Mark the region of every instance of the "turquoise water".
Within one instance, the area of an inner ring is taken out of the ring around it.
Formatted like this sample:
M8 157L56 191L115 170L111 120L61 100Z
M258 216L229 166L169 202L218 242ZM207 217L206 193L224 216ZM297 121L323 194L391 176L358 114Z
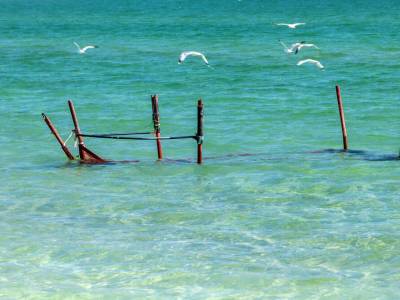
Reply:
M0 185L0 297L7 299L99 299L269 299L393 299L399 295L400 242L399 161L395 160L400 146L399 98L400 92L398 12L400 5L397 1L257 1L97 1L18 1L4 0L0 12L0 149L2 178ZM155 143L138 141L85 140L88 147L109 160L138 159L139 163L90 166L68 163L39 115L46 111L65 139L72 128L66 100L73 99L84 132L141 131L151 129L151 94L159 94L162 135L192 135L196 129L196 102L201 97L205 104L205 162L200 167L194 163L196 144L192 141L163 141L165 161L157 163ZM341 85L351 148L360 152L340 153L341 143L341 134L335 92L335 84ZM289 56L282 51L279 39L289 44L303 40L317 44L322 50L303 49L297 56ZM208 68L196 59L189 59L182 65L177 64L178 54L184 50L203 51L214 69ZM310 66L296 67L297 61L308 57L320 60L327 67L324 72ZM78 55L72 41L100 46L84 55ZM293 30L272 25L279 22L307 22L306 26Z

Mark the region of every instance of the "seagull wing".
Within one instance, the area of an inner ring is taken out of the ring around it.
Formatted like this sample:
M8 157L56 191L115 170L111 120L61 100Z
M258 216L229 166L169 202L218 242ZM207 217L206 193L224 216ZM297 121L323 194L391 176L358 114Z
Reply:
M306 63L310 63L316 65L318 68L323 69L324 67L319 61L311 59L304 59L306 60L302 60L297 63L298 67L299 66Z
M79 44L78 44L75 42L73 42L76 47L80 50L81 50Z
M302 47L312 47L317 49L321 49L320 48L313 44L302 44Z
M278 23L275 25L280 26L289 26L289 24L283 23Z
M294 27L301 25L305 25L307 23L296 23L292 24Z
M190 55L195 56L202 56L203 54L199 52L195 51L187 51L186 53L188 57Z
M84 52L85 52L89 49L97 48L97 46L91 45L87 45L89 46L85 46L82 50Z
M189 51L184 51L186 52L182 52L179 57L179 63L182 63L187 57L187 56L191 55L191 52Z
M208 61L204 55L202 53L201 57L204 62L208 65L209 65Z
M179 56L179 61L182 62L185 60L187 56L197 56L201 57L204 62L208 65L209 64L206 58L202 53L194 51L189 51L181 53L180 58Z
M199 52L193 51L188 55L198 56L201 57L204 62L208 65L209 64L205 56L203 56L205 55Z
M319 61L316 61L315 64L321 69L325 68L324 67Z
M180 54L182 55L179 55L179 61L182 62L189 56L191 55L195 56L199 56L203 55L199 52L193 51L185 51Z
M298 66L302 65L306 63L309 63L313 60L309 59L304 59L306 60L302 60L297 63L297 67Z

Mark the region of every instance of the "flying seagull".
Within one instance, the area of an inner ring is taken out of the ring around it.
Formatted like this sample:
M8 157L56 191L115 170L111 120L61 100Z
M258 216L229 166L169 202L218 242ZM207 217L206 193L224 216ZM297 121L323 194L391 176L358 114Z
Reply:
M73 42L78 49L79 53L81 54L85 54L88 49L98 48L98 46L94 45L90 45L83 47L85 48L80 48L79 44L78 44L75 42Z
M307 23L295 23L291 24L283 23L279 23L275 25L282 26L288 26L286 27L293 29L297 29L295 28L300 25L304 25Z
M306 60L302 60L297 63L297 66L304 65L302 64L308 63L313 64L319 68L322 69L324 69L324 67L319 61L311 59L304 59Z
M187 57L190 56L197 56L201 57L201 58L205 63L205 64L209 66L209 64L206 58L203 53L192 51L185 51L181 53L178 60L178 64L182 64Z
M289 54L294 52L296 54L304 47L313 47L317 49L319 49L316 45L312 44L309 44L304 41L297 43L292 44L290 48L286 46L286 44L279 40L279 41L283 46L285 48L284 51Z

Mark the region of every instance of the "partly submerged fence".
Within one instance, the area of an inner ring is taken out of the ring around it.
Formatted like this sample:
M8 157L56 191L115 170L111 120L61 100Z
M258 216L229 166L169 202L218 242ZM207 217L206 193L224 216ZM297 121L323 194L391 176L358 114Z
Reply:
M202 99L198 100L197 109L197 131L195 135L179 136L161 136L160 123L160 116L158 104L158 96L154 94L151 98L152 106L152 117L154 130L146 132L106 133L108 134L96 134L82 133L80 129L76 112L72 101L68 99L68 104L74 126L72 133L74 135L78 145L79 155L76 159L59 134L57 130L48 117L42 112L42 116L44 120L60 145L63 151L69 160L79 159L80 163L87 163L91 164L96 163L101 163L114 162L111 160L105 159L95 153L87 148L84 142L84 138L96 138L105 139L128 140L156 141L158 161L163 159L163 154L161 140L194 139L197 143L197 163L201 164L203 160L202 147L204 138L203 127L203 116L204 116Z

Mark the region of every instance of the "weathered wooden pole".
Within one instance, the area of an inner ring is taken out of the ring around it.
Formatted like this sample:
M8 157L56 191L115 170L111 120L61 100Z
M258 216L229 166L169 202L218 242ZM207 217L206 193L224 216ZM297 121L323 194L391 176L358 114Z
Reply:
M341 96L340 89L339 85L336 85L336 91L338 106L340 117L342 131L343 143L343 147L344 151L347 151L348 149L348 142L347 131L346 126L344 113L343 108L342 100Z
M81 161L85 162L86 163L103 163L107 162L107 161L90 150L84 145L83 138L80 131L79 125L74 106L71 100L68 100L68 103L72 118L74 125L75 136L77 137L78 141L79 154Z
M71 100L68 100L68 103L70 111L74 126L75 134L78 140L79 155L81 160L86 160L89 158L86 154L82 146L85 147L83 140L83 137L79 134L81 134L78 121L73 103Z
M203 104L201 98L199 101L198 99L197 112L197 131L196 135L197 139L197 163L200 164L202 163L202 151L203 137L204 139L203 132L203 115L204 117L203 108Z
M43 113L42 112L42 117L52 133L53 134L60 145L64 153L65 153L69 160L74 160L74 157L65 144L65 143L62 139L57 130L48 117Z
M156 138L161 138L160 137L160 119L158 103L158 97L159 96L155 95L151 97L152 102L153 118L154 131ZM157 148L158 160L162 160L163 155L162 150L161 140L159 139L157 139L156 142Z

